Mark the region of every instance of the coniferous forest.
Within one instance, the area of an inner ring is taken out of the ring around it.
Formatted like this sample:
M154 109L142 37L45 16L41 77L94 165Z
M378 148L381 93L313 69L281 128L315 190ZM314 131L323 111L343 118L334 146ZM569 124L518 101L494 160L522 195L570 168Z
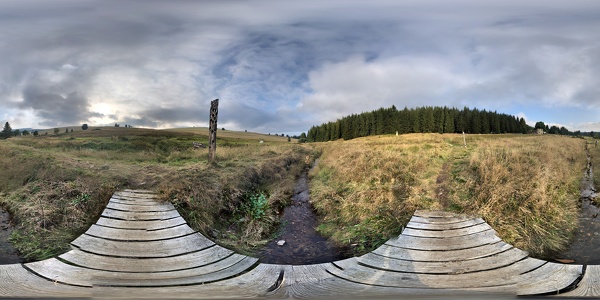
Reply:
M423 107L399 110L394 106L387 108L383 108L373 111L350 115L336 121L314 126L307 132L307 142L318 142L342 139L347 140L360 137L385 134L424 133L460 133L479 134L502 133L528 133L534 129L526 124L525 120L511 115L483 110L473 109L466 107L462 109L443 107ZM559 133L568 134L568 130L563 127Z

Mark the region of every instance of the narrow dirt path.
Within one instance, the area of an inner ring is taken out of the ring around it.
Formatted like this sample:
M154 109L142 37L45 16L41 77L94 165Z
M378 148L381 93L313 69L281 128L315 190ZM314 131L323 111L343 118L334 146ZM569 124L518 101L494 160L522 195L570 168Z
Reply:
M590 151L586 146L587 160L587 167L581 185L579 227L573 242L568 250L560 255L559 258L573 260L577 264L595 265L600 264L600 220L599 216L600 210L596 190L594 186L594 181L593 168Z

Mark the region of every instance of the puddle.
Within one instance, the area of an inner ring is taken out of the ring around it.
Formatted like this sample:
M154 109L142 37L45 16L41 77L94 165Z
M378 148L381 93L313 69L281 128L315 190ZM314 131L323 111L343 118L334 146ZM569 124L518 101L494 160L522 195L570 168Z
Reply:
M10 224L10 215L6 212L0 208L0 264L9 264L20 263L24 261L17 255L16 251L12 245L8 240L12 231L12 227Z
M282 216L283 227L281 231L282 233L279 237L269 242L258 254L260 263L285 264L295 265L304 264L312 264L328 262L339 260L346 258L347 249L338 247L332 242L320 235L314 228L318 225L318 221L310 201L309 189L307 173L304 173L297 182L291 204L284 209ZM282 246L277 244L281 241L286 241Z
M574 260L574 264L595 265L600 264L600 219L599 215L600 211L600 205L597 193L593 183L593 168L590 155L588 150L588 163L586 172L582 181L580 199L580 207L579 226L572 244L568 250L558 256L561 258Z

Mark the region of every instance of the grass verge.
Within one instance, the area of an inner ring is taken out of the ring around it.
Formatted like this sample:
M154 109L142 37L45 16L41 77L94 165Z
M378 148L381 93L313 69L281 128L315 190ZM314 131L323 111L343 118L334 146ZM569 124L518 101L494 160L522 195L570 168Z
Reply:
M563 249L568 243L576 226L578 189L586 159L582 140L558 136L488 135L467 136L467 147L463 147L463 137L459 135L410 134L398 136L382 136L316 144L322 155L318 167L311 172L311 198L323 221L319 230L339 242L355 245L356 255L371 250L400 232L415 209L437 209L481 215L494 227L502 238L540 258Z

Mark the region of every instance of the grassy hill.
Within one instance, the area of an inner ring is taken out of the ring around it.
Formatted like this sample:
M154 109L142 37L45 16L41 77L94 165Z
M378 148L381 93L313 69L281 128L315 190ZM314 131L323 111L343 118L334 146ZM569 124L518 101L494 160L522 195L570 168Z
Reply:
M287 138L254 133L218 130L217 163L207 163L207 149L193 149L192 142L208 143L207 128L189 128L162 130L115 127L91 127L87 130L39 136L16 137L0 141L0 163L3 167L0 177L0 204L10 211L17 226L12 239L19 250L30 259L41 259L63 252L69 248L68 243L94 222L114 191L121 188L151 189L159 192L165 201L170 201L177 207L189 224L221 244L245 253L267 241L278 228L279 210L289 202L297 176L319 157L319 163L310 173L311 199L322 220L318 230L342 244L353 245L357 254L370 250L400 232L415 209L440 209L481 215L494 227L502 238L540 257L564 248L576 227L578 188L585 166L584 140L560 136L508 135L467 135L465 148L461 134L425 134L389 135L309 144L287 143ZM265 204L256 200L262 197L269 199Z

